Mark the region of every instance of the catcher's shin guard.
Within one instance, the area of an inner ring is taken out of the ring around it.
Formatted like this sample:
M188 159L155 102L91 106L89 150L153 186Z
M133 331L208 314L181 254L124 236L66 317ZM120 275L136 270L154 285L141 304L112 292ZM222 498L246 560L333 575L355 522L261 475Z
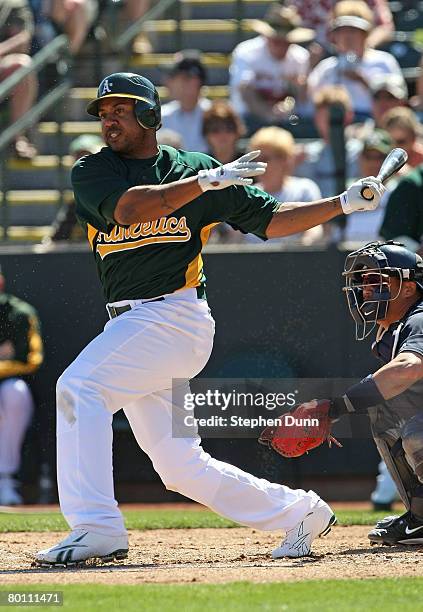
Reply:
M375 438L375 442L381 456L385 462L389 472L396 484L402 501L408 510L410 510L417 516L423 516L423 497L419 496L422 486L407 460L403 445L403 441L400 437L396 441L379 438Z

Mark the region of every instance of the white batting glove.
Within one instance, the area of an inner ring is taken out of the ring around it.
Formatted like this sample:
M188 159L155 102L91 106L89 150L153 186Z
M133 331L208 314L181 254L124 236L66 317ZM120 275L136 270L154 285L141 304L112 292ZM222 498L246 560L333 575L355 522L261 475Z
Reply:
M254 182L251 177L262 175L266 171L267 163L261 162L253 162L252 160L259 156L262 151L252 151L232 162L213 169L205 170L200 170L198 174L198 182L203 192L210 190L219 190L234 185L250 185Z
M367 211L376 209L380 202L383 195L387 190L378 178L371 176L355 181L345 192L339 195L344 214L348 214L359 211ZM372 199L366 199L361 194L362 190L367 188L371 190L373 196Z

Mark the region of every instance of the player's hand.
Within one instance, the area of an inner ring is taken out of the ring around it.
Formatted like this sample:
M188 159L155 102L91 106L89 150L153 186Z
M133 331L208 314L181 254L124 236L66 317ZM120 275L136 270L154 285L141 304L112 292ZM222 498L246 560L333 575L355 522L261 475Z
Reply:
M344 214L349 214L353 212L373 210L377 208L386 189L382 183L378 178L371 176L355 181L345 192L344 192L339 196ZM365 198L360 194L365 187L369 188L373 194L373 198L370 200Z
M200 170L198 174L198 182L203 192L209 190L219 190L234 185L250 185L254 182L251 177L262 175L266 171L267 163L252 161L260 155L261 151L251 151L233 162L208 170Z

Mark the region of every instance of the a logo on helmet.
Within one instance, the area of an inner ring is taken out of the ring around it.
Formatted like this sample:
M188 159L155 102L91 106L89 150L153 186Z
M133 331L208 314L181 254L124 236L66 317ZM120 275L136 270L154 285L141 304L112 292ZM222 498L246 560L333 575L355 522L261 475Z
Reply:
M102 96L108 93L111 93L112 90L111 89L113 85L113 83L111 82L109 83L108 79L106 79L103 84L100 94Z

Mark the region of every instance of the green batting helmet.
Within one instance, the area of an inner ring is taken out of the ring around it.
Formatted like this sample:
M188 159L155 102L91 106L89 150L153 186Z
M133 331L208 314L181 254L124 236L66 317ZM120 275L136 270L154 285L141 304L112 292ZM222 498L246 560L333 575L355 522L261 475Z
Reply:
M110 97L119 97L135 99L134 111L138 122L143 128L150 129L158 129L161 124L161 108L159 95L153 83L144 77L134 73L117 72L110 75L103 79L100 84L97 91L97 97L89 103L86 110L88 114L98 117L98 108L99 100Z

